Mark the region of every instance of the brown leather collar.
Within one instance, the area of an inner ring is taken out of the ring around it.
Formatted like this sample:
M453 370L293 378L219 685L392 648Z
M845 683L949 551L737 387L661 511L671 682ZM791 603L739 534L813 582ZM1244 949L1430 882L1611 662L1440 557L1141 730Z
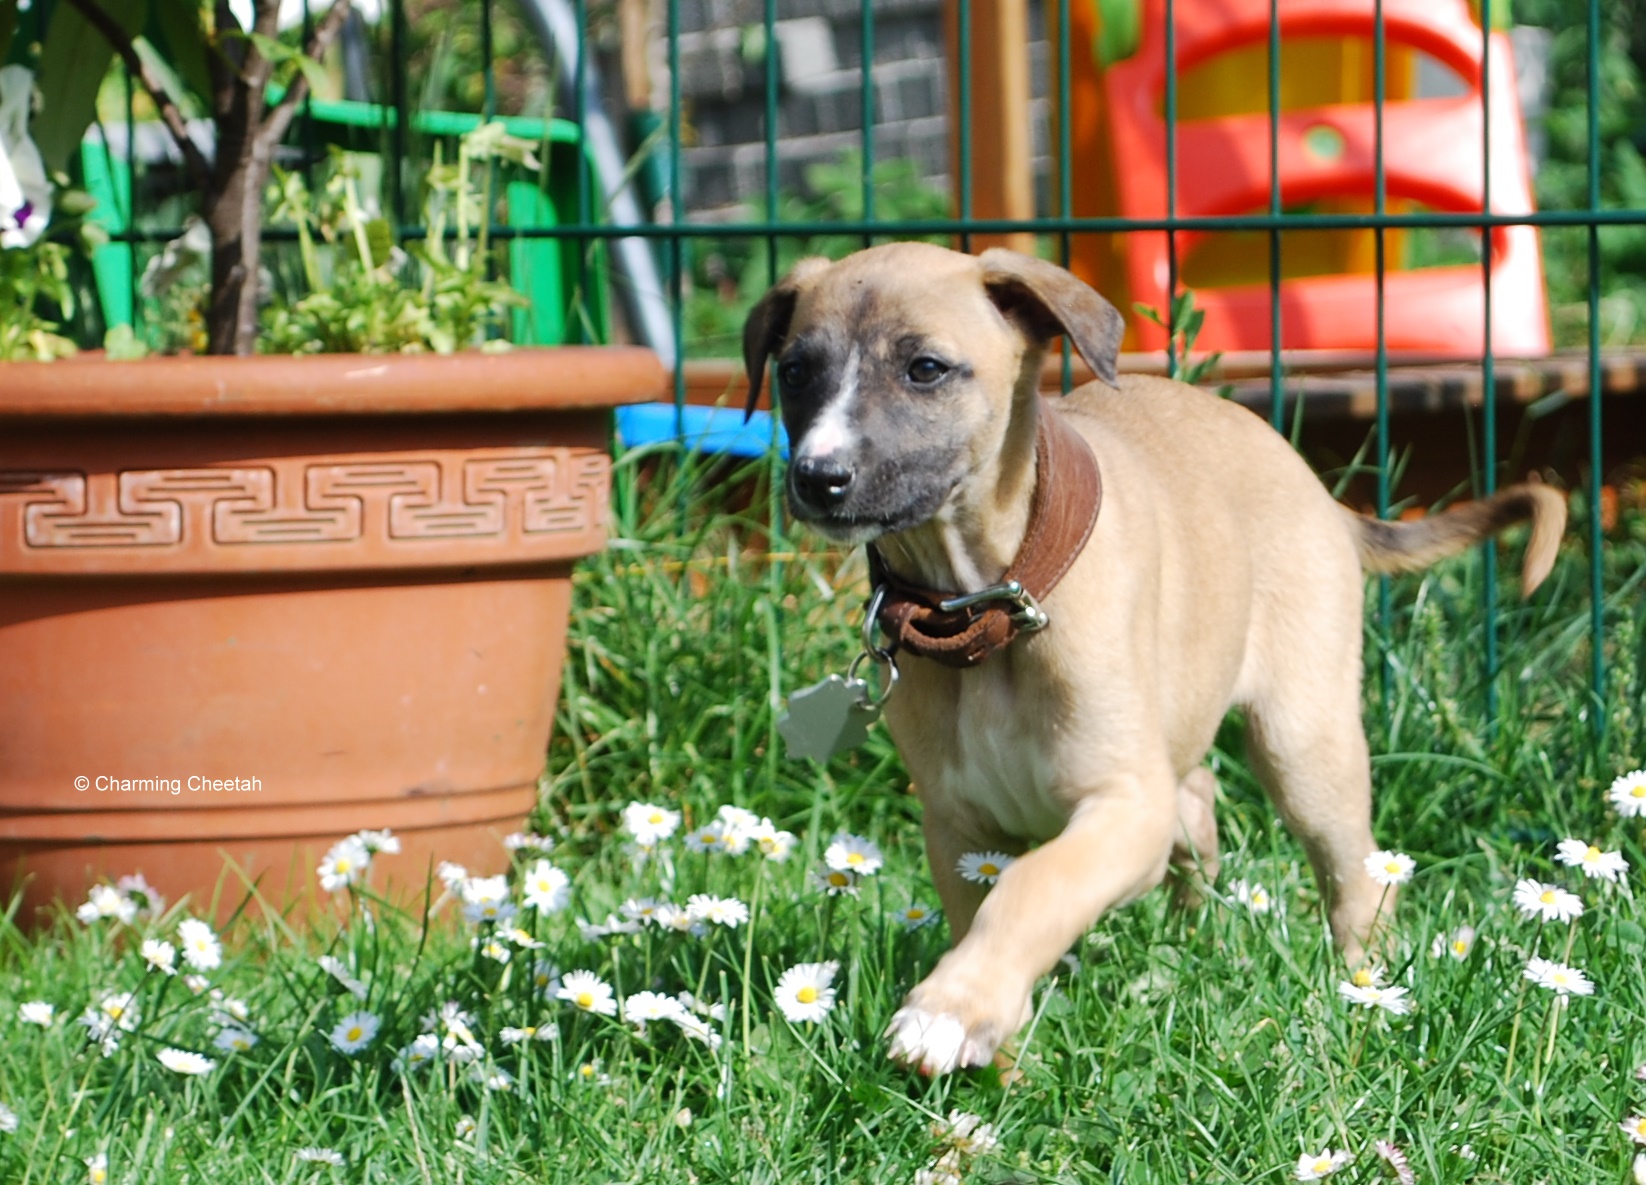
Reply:
M1044 628L1050 622L1038 603L1053 590L1084 547L1097 520L1102 500L1102 483L1096 459L1086 441L1051 403L1042 399L1036 446L1037 475L1024 542L999 584L971 595L945 593L910 584L890 572L876 547L868 548L873 596L870 603L893 654L901 649L955 668L974 667L1024 633Z

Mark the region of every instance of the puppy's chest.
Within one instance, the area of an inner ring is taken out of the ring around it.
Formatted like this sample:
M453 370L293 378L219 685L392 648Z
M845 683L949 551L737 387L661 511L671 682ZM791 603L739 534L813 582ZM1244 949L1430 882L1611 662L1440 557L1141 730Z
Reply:
M905 703L888 712L888 723L913 778L927 799L939 798L963 807L964 813L988 821L1008 836L1041 841L1062 832L1071 810L1060 790L1057 721L1014 689L1010 681L984 670L970 672L942 693L918 696L918 703Z

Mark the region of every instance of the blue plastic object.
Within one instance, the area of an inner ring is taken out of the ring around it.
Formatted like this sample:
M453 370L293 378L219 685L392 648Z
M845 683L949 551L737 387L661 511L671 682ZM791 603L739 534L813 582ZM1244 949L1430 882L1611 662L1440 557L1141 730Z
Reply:
M617 434L623 446L630 448L646 444L678 441L693 451L740 457L758 457L766 454L773 444L773 424L770 412L756 411L745 425L742 411L734 408L687 405L678 409L671 403L647 403L618 408L616 412ZM787 457L789 445L780 424L777 428L777 443L781 455Z

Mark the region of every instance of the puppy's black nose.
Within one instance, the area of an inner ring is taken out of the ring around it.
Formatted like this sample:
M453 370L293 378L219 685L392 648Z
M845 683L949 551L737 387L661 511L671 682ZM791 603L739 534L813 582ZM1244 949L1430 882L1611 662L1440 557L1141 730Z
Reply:
M791 466L790 477L795 492L803 503L816 509L829 510L837 508L845 499L855 476L854 469L836 459L827 457L801 457Z

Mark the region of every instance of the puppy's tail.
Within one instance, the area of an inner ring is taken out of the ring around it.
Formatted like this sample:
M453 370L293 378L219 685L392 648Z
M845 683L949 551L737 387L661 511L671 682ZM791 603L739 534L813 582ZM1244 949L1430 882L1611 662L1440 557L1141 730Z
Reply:
M1356 540L1363 569L1381 574L1420 570L1514 524L1531 519L1531 535L1524 561L1521 584L1523 596L1528 596L1542 583L1552 569L1567 517L1566 499L1557 491L1543 484L1527 483L1510 486L1487 498L1464 503L1442 513L1409 522L1392 522L1355 514Z

